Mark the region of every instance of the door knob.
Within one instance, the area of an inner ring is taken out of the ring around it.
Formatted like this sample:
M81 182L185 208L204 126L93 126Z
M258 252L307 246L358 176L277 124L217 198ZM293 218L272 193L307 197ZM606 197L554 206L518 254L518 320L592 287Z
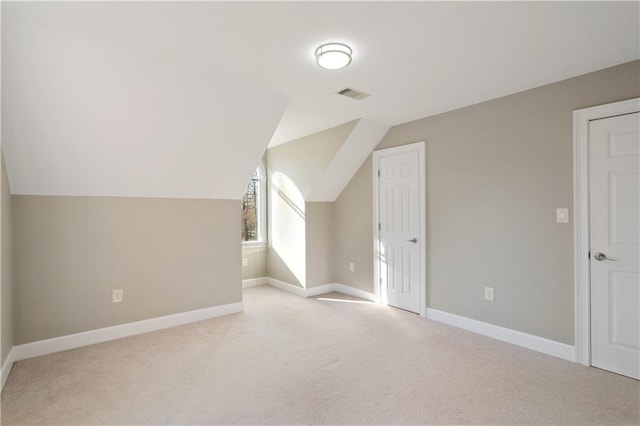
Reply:
M594 258L598 261L608 260L610 261L614 261L617 259L607 257L604 253L598 252L594 254Z
M408 242L417 243L417 238L412 238L414 239L407 240Z

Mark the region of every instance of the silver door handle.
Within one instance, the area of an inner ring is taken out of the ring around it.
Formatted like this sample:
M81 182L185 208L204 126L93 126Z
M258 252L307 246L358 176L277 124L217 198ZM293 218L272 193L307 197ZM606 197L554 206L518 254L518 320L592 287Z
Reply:
M406 241L414 243L417 243L418 239L417 241L417 238L412 238L414 239L406 240Z
M604 253L598 252L594 254L594 256L595 260L600 261L607 260L612 261L616 261L616 259L607 257Z

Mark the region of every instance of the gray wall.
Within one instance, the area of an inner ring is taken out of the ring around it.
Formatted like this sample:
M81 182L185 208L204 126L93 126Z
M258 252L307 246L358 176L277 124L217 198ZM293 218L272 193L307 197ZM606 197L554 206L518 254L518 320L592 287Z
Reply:
M555 208L572 206L572 110L640 96L640 61L615 67L457 110L393 127L376 149L380 149L418 141L427 141L427 267L428 279L427 305L433 308L559 341L572 345L574 328L572 258L572 224L555 224ZM371 174L364 165L336 202L337 258L336 277L339 282L372 291L372 284L366 285L367 274L347 274L343 264L351 259L362 259L360 270L372 270L371 223ZM483 287L487 285L495 288L495 302L483 301ZM360 221L366 221L367 226L358 226Z
M246 247L242 247L242 255L243 259L247 259L248 264L246 266L242 266L242 280L265 277L266 275L266 262L267 246L263 247L254 247L250 248Z
M13 287L12 264L12 230L11 203L12 199L6 169L4 162L4 155L1 159L1 258L1 311L1 318L0 365L3 365L8 354L14 344L13 329Z
M307 287L311 287L334 282L333 265L333 255L332 251L333 243L333 202L307 202L306 205L306 265Z
M241 251L239 237L239 201L219 200L77 197L27 196L13 195L14 279L14 321L15 345L118 324L241 301ZM118 288L124 289L124 303L111 304L111 291Z

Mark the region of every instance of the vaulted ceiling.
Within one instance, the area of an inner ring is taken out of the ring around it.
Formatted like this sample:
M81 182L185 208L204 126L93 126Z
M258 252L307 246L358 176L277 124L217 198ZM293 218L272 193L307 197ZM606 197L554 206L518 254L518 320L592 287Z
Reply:
M360 118L384 127L402 123L640 58L639 9L638 2L350 2L256 2L156 2L2 2L2 142L14 194L150 196L213 198L238 198L266 146L273 146ZM344 70L324 71L314 63L313 48L326 41L343 41L354 48L353 64ZM361 102L341 97L334 93L349 86L373 95ZM361 158L368 145L353 153Z

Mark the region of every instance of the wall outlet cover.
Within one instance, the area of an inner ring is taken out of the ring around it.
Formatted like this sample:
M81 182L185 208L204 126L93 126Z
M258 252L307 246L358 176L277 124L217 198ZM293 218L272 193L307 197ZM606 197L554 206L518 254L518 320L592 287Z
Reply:
M569 209L567 208L557 208L556 211L556 222L559 223L569 223Z
M112 303L119 303L123 301L123 289L114 289L112 292Z
M494 288L492 287L485 287L484 290L484 299L489 301L493 301L494 299Z

